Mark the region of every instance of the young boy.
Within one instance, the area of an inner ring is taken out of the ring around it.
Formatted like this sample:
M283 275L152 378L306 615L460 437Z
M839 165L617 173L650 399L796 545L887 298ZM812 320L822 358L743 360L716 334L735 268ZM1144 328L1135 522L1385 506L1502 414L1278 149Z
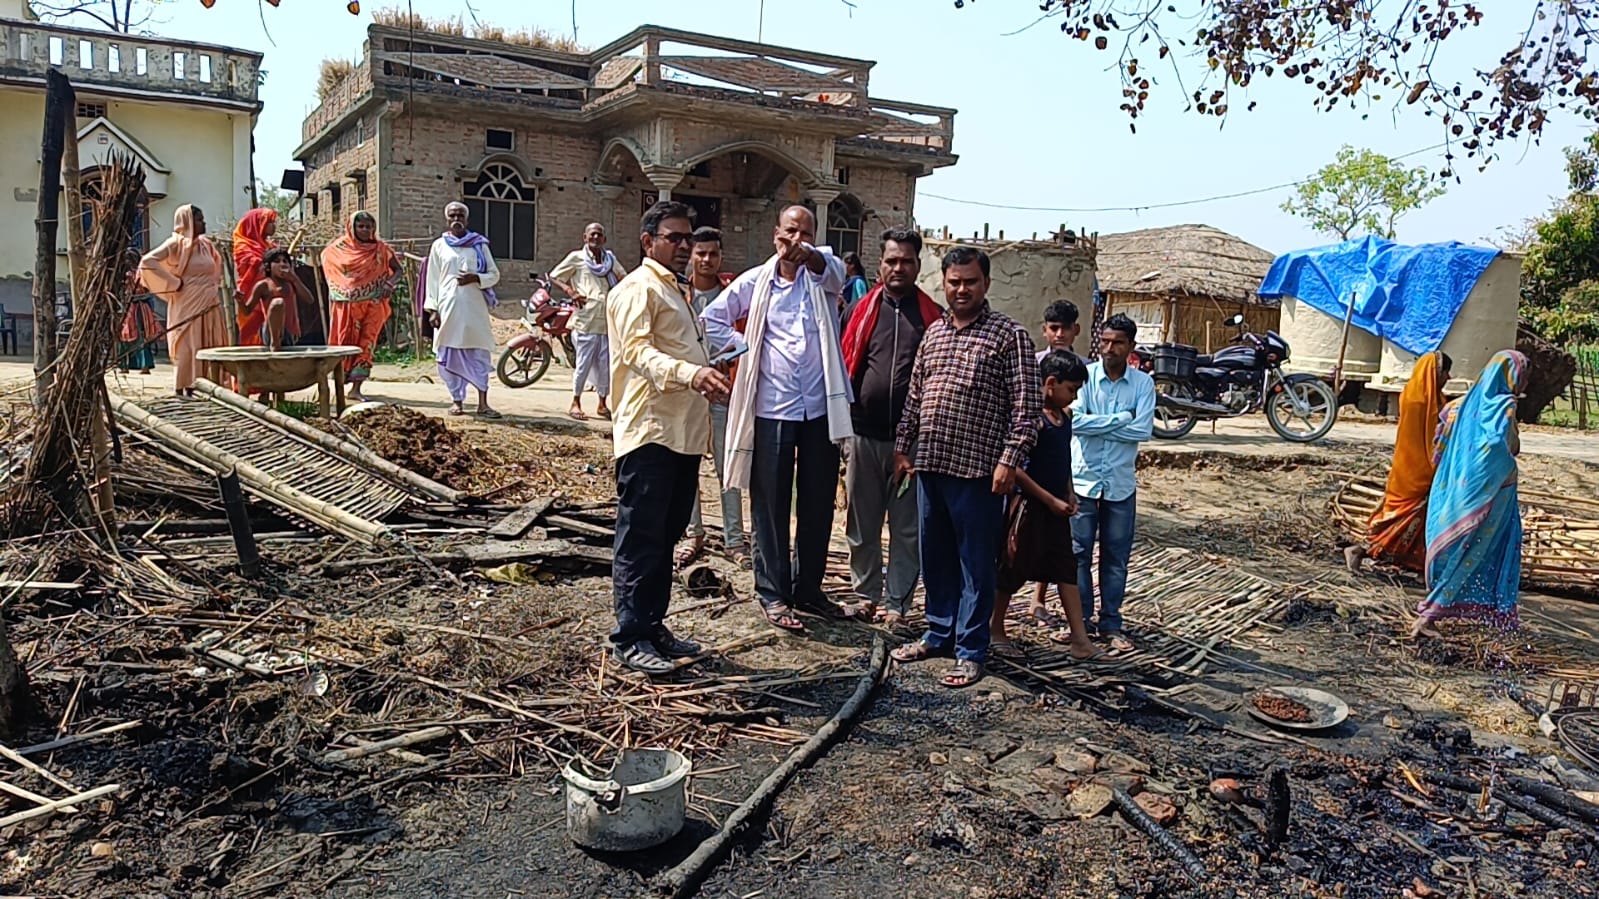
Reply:
M1076 305L1068 301L1058 299L1046 308L1042 334L1044 347L1036 355L1040 362L1052 352L1059 350L1072 354L1074 358L1083 359L1075 351L1074 344L1081 331L1080 314ZM1061 628L1063 622L1046 608L1047 584L1039 583L1035 588L1028 612L1038 624L1052 630Z
M1023 654L1006 635L1005 615L1011 596L1028 581L1039 582L1039 608L1045 586L1055 584L1066 611L1069 630L1051 634L1051 640L1068 644L1072 657L1085 661L1098 653L1087 634L1076 582L1077 569L1070 522L1078 507L1072 479L1070 406L1088 375L1082 361L1068 350L1050 350L1039 363L1043 394L1043 409L1038 439L1024 469L1016 474L1018 493L1010 498L1007 510L1005 538L998 569L996 602L991 622L990 653L1002 658L1017 658Z
M248 311L261 303L267 311L261 331L261 344L276 351L287 343L292 345L292 337L287 336L285 330L286 306L304 301L309 302L309 292L295 274L291 257L286 249L276 248L267 252L263 260L263 269L268 276L256 284L246 302Z
M1075 341L1080 334L1079 311L1075 305L1065 300L1052 302L1046 309L1043 330L1045 348L1039 351L1038 356L1040 361L1049 353L1055 350L1062 350L1076 354L1074 348Z

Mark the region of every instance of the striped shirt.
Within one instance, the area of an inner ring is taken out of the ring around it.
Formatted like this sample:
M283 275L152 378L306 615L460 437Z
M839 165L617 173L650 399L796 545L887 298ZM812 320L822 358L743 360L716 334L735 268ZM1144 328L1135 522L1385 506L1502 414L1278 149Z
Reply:
M963 327L957 326L950 312L927 328L914 363L908 396L896 439L896 451L912 455L916 470L962 478L990 478L998 463L1022 468L1036 440L1042 397L1034 345L1025 328L1010 318L987 307L976 320Z

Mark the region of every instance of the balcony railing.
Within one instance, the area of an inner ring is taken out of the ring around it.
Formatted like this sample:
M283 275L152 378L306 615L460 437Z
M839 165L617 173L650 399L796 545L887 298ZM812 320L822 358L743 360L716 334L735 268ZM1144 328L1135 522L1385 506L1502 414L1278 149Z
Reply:
M172 41L158 38L72 28L14 20L0 20L0 79L43 79L50 67L62 70L78 87L149 93L250 105L257 104L261 55L220 46Z
M488 94L542 96L549 104L593 111L637 86L700 90L719 99L750 98L765 107L773 100L872 119L856 139L915 148L924 153L951 154L955 109L870 98L868 61L645 25L596 51L576 52L376 25L370 27L362 59L304 120L301 139L309 144L350 110L379 83L429 83Z

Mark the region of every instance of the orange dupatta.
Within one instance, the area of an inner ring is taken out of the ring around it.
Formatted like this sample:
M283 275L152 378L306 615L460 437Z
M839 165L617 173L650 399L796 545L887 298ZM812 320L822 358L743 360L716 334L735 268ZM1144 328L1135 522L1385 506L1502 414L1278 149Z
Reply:
M274 209L254 208L245 213L234 229L231 246L235 268L236 284L241 301L236 315L240 346L260 345L262 328L266 319L265 306L249 303L255 285L266 277L262 262L266 253L275 247L265 235L266 227L277 220L278 214ZM285 331L292 336L298 336L300 332L297 304L291 296L285 304Z
M332 301L344 302L386 299L393 293L397 280L397 255L385 242L375 237L371 242L362 242L355 236L354 226L358 217L371 215L365 212L356 212L347 221L344 234L326 247L321 254L322 267L327 280Z
M1423 570L1426 557L1426 508L1435 470L1433 449L1437 427L1443 405L1440 352L1431 352L1419 359L1400 397L1394 456L1382 502L1370 520L1368 527L1368 553L1374 558L1383 559L1415 571Z

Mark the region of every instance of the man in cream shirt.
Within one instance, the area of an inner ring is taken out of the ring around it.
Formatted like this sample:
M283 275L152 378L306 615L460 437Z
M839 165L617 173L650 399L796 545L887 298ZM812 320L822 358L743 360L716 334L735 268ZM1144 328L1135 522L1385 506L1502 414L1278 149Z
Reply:
M684 290L683 273L690 260L693 227L687 206L664 200L653 205L641 219L642 264L613 288L606 305L616 406L613 436L618 500L613 569L616 626L610 637L616 661L629 668L656 676L676 669L671 659L699 654L699 646L674 636L664 624L672 586L672 548L685 531L698 490L700 461L710 446L709 401L725 401L729 391L728 378L710 366L704 334Z
M589 384L593 385L598 397L596 416L602 419L612 418L607 402L610 391L610 357L606 322L605 303L610 291L627 273L607 246L605 228L597 222L585 227L583 247L568 254L549 274L550 280L570 297L576 308L570 320L576 360L573 382L573 399L568 415L577 420L587 420L581 401L583 391Z

